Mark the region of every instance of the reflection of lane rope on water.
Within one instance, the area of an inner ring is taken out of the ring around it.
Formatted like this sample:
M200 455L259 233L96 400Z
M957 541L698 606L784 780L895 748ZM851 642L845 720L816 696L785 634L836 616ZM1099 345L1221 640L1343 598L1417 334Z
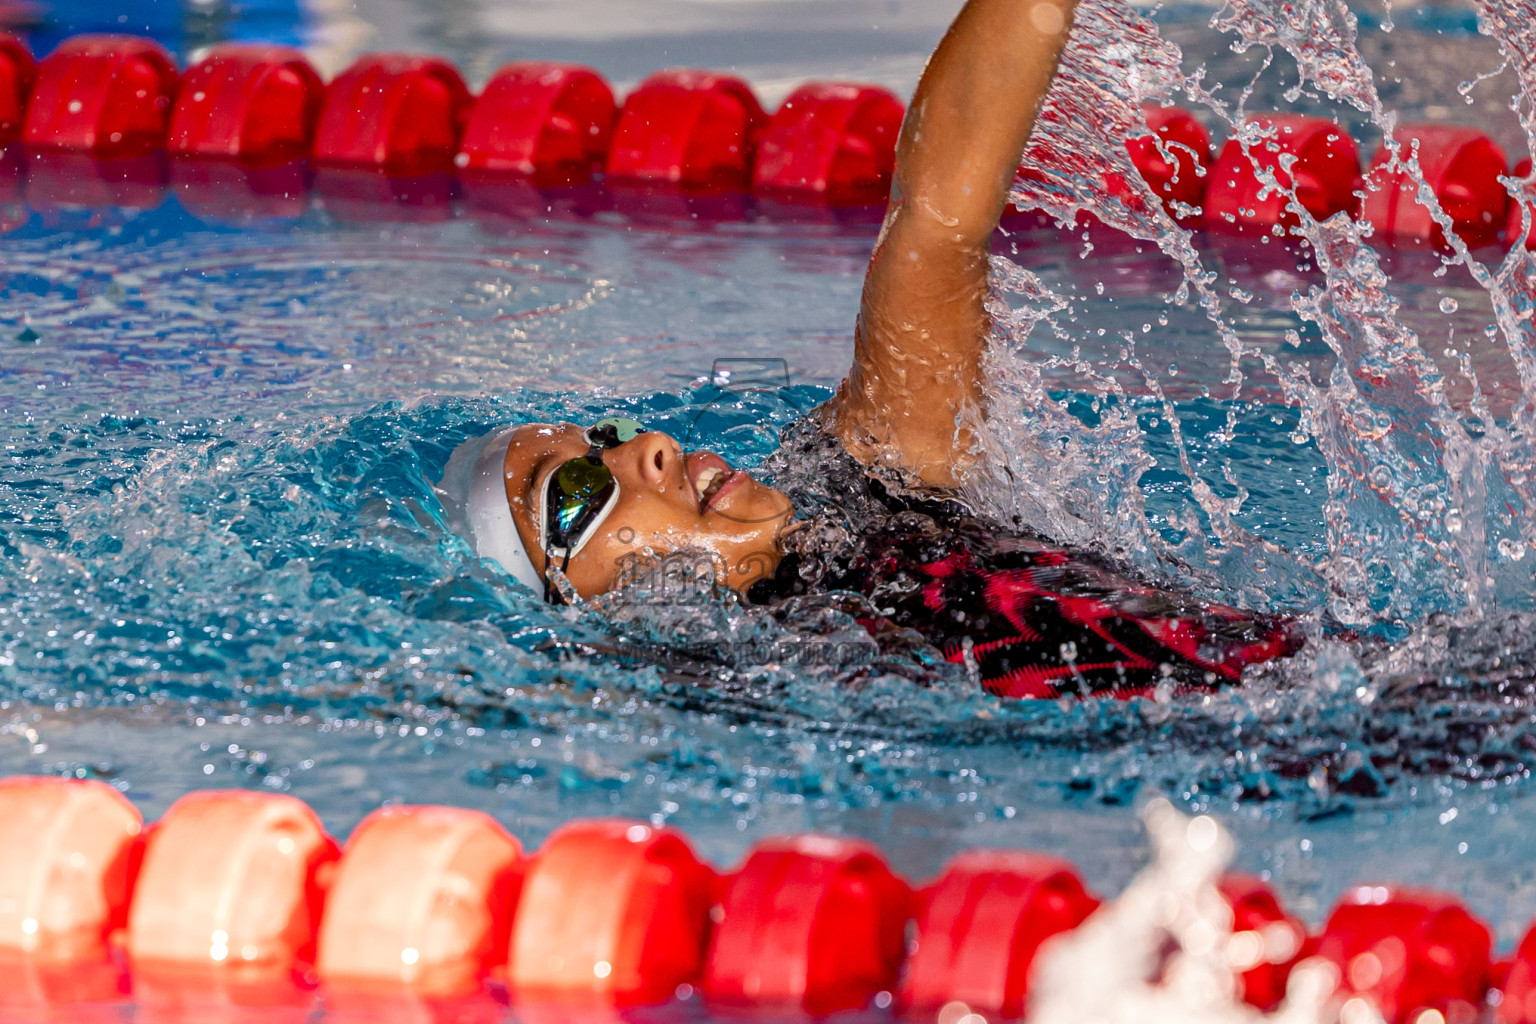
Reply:
M536 306L465 317L466 309L414 322L363 325L362 330L382 332L565 315L588 308L608 294L612 285L578 262L564 260L549 266L515 253L502 254L477 247L474 251L419 245L382 255L378 248L323 236L296 236L280 245L265 241L230 250L226 235L212 235L134 251L49 251L13 254L4 277L28 276L49 281L49 290L71 285L77 296L49 301L44 295L36 295L37 307L26 312L28 322L41 326L62 326L80 317L121 315L124 305L209 322L233 318L269 330L293 319L292 303L266 306L251 302L237 282L243 274L256 282L275 276L289 278L275 283L303 294L290 278L319 277L385 272L393 284L420 284L418 267L468 272L478 287L486 274L499 284L529 287L555 286L575 290L572 296ZM205 297L210 285L225 285L227 294ZM263 287L260 294L269 300L283 288Z

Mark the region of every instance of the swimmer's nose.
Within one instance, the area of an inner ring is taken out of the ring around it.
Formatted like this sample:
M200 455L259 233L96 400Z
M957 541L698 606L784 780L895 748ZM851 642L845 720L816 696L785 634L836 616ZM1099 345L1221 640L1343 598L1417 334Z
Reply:
M681 449L679 443L667 434L656 432L646 432L623 446L629 456L635 458L637 470L642 480L649 487L658 488L675 483L682 472L681 463Z

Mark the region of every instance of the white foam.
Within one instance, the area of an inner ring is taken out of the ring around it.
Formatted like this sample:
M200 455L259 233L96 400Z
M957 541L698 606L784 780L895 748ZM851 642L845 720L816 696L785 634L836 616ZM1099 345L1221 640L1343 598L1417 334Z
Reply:
M1154 1021L1187 1024L1331 1024L1339 1019L1336 972L1329 963L1309 959L1293 970L1285 1000L1269 1015L1242 1002L1239 966L1244 954L1241 942L1233 942L1232 913L1216 884L1233 856L1234 841L1213 818L1185 816L1162 798L1148 803L1142 815L1156 852L1153 860L1114 902L1108 903L1078 928L1045 945L1033 971L1029 1024L1149 1024ZM1373 1013L1364 1019L1380 1022Z

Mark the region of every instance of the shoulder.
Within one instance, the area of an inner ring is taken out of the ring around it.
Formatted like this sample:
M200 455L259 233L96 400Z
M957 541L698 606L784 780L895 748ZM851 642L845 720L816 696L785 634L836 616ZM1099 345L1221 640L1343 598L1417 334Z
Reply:
M848 452L842 439L827 432L817 410L783 430L778 450L763 463L761 470L775 486L789 495L801 517L835 512L848 523L866 526L891 515L916 512L944 522L977 518L977 514L958 489L929 486L895 468L863 463Z

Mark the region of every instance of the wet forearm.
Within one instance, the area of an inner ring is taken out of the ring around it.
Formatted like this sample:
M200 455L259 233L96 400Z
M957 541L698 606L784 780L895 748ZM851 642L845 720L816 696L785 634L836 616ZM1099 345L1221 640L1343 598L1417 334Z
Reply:
M912 101L899 143L895 193L906 212L951 231L954 241L984 245L1001 214L1020 156L1052 77L1071 22L1076 0L969 0L930 59Z

